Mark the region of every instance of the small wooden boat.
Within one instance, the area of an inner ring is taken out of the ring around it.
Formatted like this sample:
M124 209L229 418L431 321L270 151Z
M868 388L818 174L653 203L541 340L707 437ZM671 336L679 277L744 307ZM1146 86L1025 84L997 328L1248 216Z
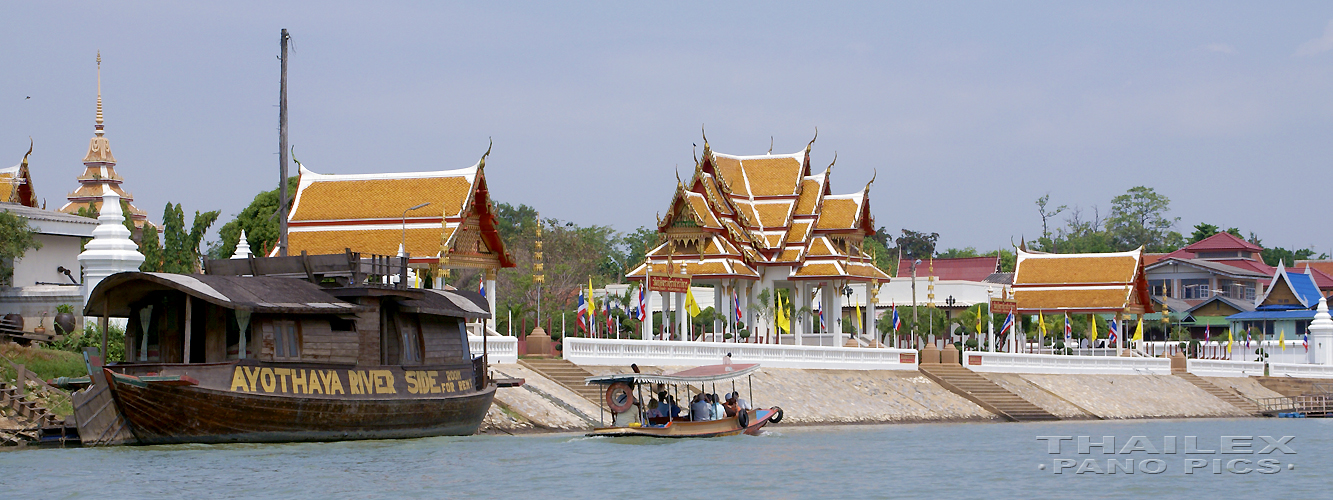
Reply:
M86 314L128 318L125 349L127 361L102 367L96 356L87 356L91 387L75 394L75 415L85 444L133 444L321 441L475 434L490 407L497 385L488 378L484 353L470 353L466 319L490 317L480 294L450 290L412 289L391 284L383 270L365 275L360 255L283 257L210 263L211 275L123 272L104 279L91 294ZM260 275L263 267L282 268L284 261L310 279ZM403 271L407 258L384 258L382 262L398 261L395 271ZM226 265L245 267L228 273Z
M726 364L702 366L674 373L660 375L636 373L622 374L588 377L586 383L606 386L603 400L612 417L613 425L594 428L587 436L607 437L638 436L661 438L701 438L731 436L740 434L757 435L766 424L780 422L783 417L782 408L740 410L733 416L710 419L705 418L695 419L691 415L683 418L652 417L642 403L645 391L651 393L654 388L660 389L669 386L677 388L684 385L686 395L697 385L703 393L710 384L733 381L754 374L759 368L759 364Z

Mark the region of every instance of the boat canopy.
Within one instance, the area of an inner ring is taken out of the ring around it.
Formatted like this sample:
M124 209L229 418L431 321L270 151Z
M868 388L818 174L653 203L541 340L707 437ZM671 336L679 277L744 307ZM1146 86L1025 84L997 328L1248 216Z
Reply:
M585 384L589 385L594 384L607 385L619 382L626 382L634 384L643 383L688 384L726 381L756 373L759 368L759 364L722 364L697 367L669 374L653 374L635 373L617 374L589 377L585 379Z

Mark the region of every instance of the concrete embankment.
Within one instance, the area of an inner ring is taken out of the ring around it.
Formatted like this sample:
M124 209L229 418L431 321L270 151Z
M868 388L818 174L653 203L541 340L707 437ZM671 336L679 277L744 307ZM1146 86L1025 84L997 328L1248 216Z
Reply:
M1002 421L999 417L915 371L817 370L765 368L748 380L737 380L734 388L758 407L781 406L786 414L782 425L915 422ZM1066 375L987 373L984 377L1062 419L1102 419L1242 417L1250 414L1182 379L1172 375ZM490 432L580 431L595 425L602 415L598 404L535 372L517 365L497 365L494 369L497 376L525 378L524 387L499 389L496 398L496 406L483 429ZM1252 399L1282 396L1252 378L1208 377L1207 382ZM629 372L628 368L609 366L582 366L595 375ZM657 373L674 371L688 367L641 367L646 372ZM730 382L706 389L723 395L733 389Z

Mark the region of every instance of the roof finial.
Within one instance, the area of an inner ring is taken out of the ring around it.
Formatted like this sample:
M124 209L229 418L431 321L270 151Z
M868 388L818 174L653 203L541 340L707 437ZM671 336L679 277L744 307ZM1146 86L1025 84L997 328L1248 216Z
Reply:
M772 153L774 142L774 136L770 136L770 147L767 153L767 154L771 155Z
M486 160L491 152L493 145L493 138L488 137L488 147L487 151L483 155L479 163L478 168L480 170L484 169Z
M705 145L704 144L705 154L709 149L709 143L706 136L706 132L704 124L701 124L701 134L703 138Z
M865 192L868 192L871 186L875 180L877 176L877 168L873 171L872 178L873 179L870 179L865 187Z
M817 139L818 135L818 130L816 126L815 128L815 134L814 136L808 144L806 150L807 154L809 152L813 144Z
M97 103L95 121L95 129L98 136L102 135L104 126L103 110L100 80L100 67L101 59L99 50L96 57L97 67Z
M292 161L297 164L299 173L302 168L303 170L303 165L296 159L294 149L294 143L290 148Z
M835 155L832 161L826 170L831 170L836 163L837 157L837 153L835 150ZM813 139L811 142L813 143Z
M23 158L22 164L25 165L28 163L28 158L31 153L33 150L33 140L31 136L30 137L30 146L29 150L25 154Z

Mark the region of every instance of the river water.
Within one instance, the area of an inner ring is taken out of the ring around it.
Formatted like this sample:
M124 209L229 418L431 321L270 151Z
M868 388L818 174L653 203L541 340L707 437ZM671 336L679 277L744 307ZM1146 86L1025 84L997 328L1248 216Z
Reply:
M639 438L588 438L578 435L483 436L326 443L164 446L0 451L0 498L537 498L736 498L760 495L771 498L1142 498L1230 498L1235 497L1328 498L1333 487L1333 421L1322 419L1192 419L1182 420L1084 421L1041 423L983 423L800 427L771 426L764 435L701 440L654 440ZM1230 440L1232 454L1221 454L1223 436L1250 437ZM1079 442L1112 444L1108 449L1089 446L1080 453ZM1116 460L1115 474L1107 473L1108 460ZM1256 454L1271 443L1278 442L1269 453Z

